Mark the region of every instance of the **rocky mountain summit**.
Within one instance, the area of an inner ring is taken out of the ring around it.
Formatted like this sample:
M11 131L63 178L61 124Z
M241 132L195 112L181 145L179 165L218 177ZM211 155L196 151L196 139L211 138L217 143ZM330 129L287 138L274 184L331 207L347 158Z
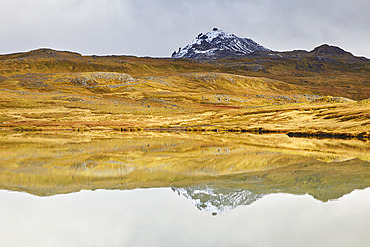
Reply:
M312 53L318 55L325 55L342 56L344 55L353 56L351 53L346 51L339 47L326 44L324 44L322 45L317 47L313 49L310 53Z
M241 38L233 34L214 28L213 30L204 34L200 33L192 42L183 48L180 47L178 51L173 53L172 56L174 58L181 58L204 59L216 59L226 57L230 57L245 56L257 51L268 51L270 50L257 43L251 39L245 38Z

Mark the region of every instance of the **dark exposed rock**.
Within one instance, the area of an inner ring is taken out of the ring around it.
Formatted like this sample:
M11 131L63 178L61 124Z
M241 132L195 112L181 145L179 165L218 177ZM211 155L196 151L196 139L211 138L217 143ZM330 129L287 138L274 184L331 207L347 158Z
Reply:
M316 55L328 55L339 56L348 55L353 56L350 52L344 51L344 50L340 48L335 46L332 46L325 44L322 45L315 48L309 53L313 53Z

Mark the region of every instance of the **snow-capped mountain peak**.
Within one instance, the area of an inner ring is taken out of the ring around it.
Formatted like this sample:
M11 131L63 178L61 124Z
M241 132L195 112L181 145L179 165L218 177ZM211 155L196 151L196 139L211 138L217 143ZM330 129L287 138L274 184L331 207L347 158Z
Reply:
M268 51L270 50L262 46L250 39L246 38L241 38L233 34L214 28L213 30L204 34L200 33L191 43L175 52L172 55L173 58L184 58L207 59L213 59L231 56L241 56L250 54L257 51Z
M208 42L212 42L213 40L217 38L220 40L227 38L234 38L238 37L230 33L214 28L212 31L208 32L205 34L201 33L193 40L192 44L202 44L200 43L204 40Z

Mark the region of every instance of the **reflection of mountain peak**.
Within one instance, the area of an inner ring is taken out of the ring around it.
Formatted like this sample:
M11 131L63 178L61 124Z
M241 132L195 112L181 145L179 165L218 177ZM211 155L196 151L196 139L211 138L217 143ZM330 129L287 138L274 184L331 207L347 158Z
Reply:
M217 215L225 211L230 210L242 205L249 205L256 201L264 196L264 194L255 194L250 191L241 189L223 188L203 186L195 186L197 187L179 188L172 188L172 190L192 201L195 206L200 210L205 210L209 212L213 215Z

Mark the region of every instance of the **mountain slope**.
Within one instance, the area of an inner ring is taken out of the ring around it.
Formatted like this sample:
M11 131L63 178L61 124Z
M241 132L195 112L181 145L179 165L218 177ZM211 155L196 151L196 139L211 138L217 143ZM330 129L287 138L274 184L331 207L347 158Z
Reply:
M250 39L245 38L241 38L233 34L214 28L213 30L204 34L200 33L192 42L183 48L172 54L172 58L182 58L205 59L215 59L219 58L228 57L242 56L250 54L257 51L268 51L270 50L260 45L254 41Z

